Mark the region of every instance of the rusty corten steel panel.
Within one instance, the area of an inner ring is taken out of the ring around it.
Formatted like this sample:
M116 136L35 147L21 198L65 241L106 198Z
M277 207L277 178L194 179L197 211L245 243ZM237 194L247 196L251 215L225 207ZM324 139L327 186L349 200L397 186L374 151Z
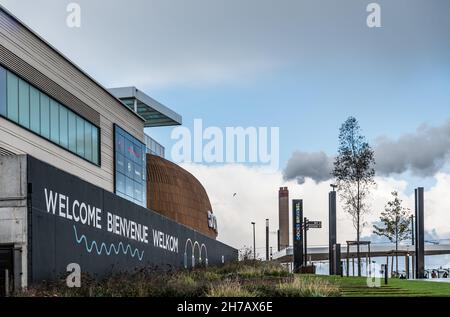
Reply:
M179 166L165 159L155 155L147 154L147 207L152 210L161 214L177 222L195 230L207 236L215 239L218 233L208 226L208 211L212 211L211 204L206 191L200 182L191 174Z

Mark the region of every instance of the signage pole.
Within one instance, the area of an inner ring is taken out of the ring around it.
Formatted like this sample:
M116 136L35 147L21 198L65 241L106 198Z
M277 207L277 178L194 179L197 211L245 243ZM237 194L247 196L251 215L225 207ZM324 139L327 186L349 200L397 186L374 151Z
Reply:
M303 263L303 234L302 230L303 222L303 200L292 200L293 224L293 272L295 273L299 273Z

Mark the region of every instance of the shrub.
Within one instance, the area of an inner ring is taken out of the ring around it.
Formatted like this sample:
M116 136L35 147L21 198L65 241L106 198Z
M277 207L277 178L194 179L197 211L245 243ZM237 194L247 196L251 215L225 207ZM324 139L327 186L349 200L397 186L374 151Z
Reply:
M280 283L275 291L275 296L282 297L322 297L339 296L340 294L339 290L337 287L322 279L307 277L296 276L292 282L288 283Z
M238 280L227 280L210 286L207 296L210 297L256 297L256 294L242 287Z

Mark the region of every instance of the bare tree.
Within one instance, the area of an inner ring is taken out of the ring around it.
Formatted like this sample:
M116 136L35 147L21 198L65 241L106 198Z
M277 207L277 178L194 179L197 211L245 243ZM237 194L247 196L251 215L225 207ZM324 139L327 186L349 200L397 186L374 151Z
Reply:
M411 237L411 218L410 209L406 208L402 206L402 200L398 196L398 192L395 191L391 193L394 198L386 204L385 209L381 214L380 221L383 226L374 225L374 234L388 238L391 242L395 243L396 257L396 272L398 275L398 244Z
M338 154L334 163L334 168L332 173L335 178L341 200L344 204L344 210L350 214L356 231L358 270L358 276L361 276L360 235L364 225L363 220L363 215L369 211L369 206L367 200L370 190L375 184L374 178L375 174L374 164L375 165L374 153L362 133L358 121L353 117L349 117L340 128Z

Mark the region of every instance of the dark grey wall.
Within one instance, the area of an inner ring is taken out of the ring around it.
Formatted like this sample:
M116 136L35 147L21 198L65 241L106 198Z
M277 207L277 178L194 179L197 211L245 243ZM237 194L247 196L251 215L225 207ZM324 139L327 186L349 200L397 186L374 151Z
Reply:
M208 259L209 265L221 265L223 260L227 262L237 260L238 256L237 250L176 223L152 211L134 204L111 193L90 184L78 178L31 157L28 157L29 206L31 239L29 253L29 279L30 283L54 279L65 273L68 263L78 263L83 271L100 277L114 272L134 270L136 268L146 266L157 266L162 269L185 267L185 256L188 266L192 266L192 248L188 238L195 245L194 252L195 262L200 263L200 248L203 244L201 259L203 263ZM101 209L101 229L79 223L60 216L57 211L55 215L47 212L45 188L70 197L69 208L77 200ZM144 225L148 226L148 244L117 235L107 231L107 211ZM154 246L153 229L178 238L178 252L173 252Z

